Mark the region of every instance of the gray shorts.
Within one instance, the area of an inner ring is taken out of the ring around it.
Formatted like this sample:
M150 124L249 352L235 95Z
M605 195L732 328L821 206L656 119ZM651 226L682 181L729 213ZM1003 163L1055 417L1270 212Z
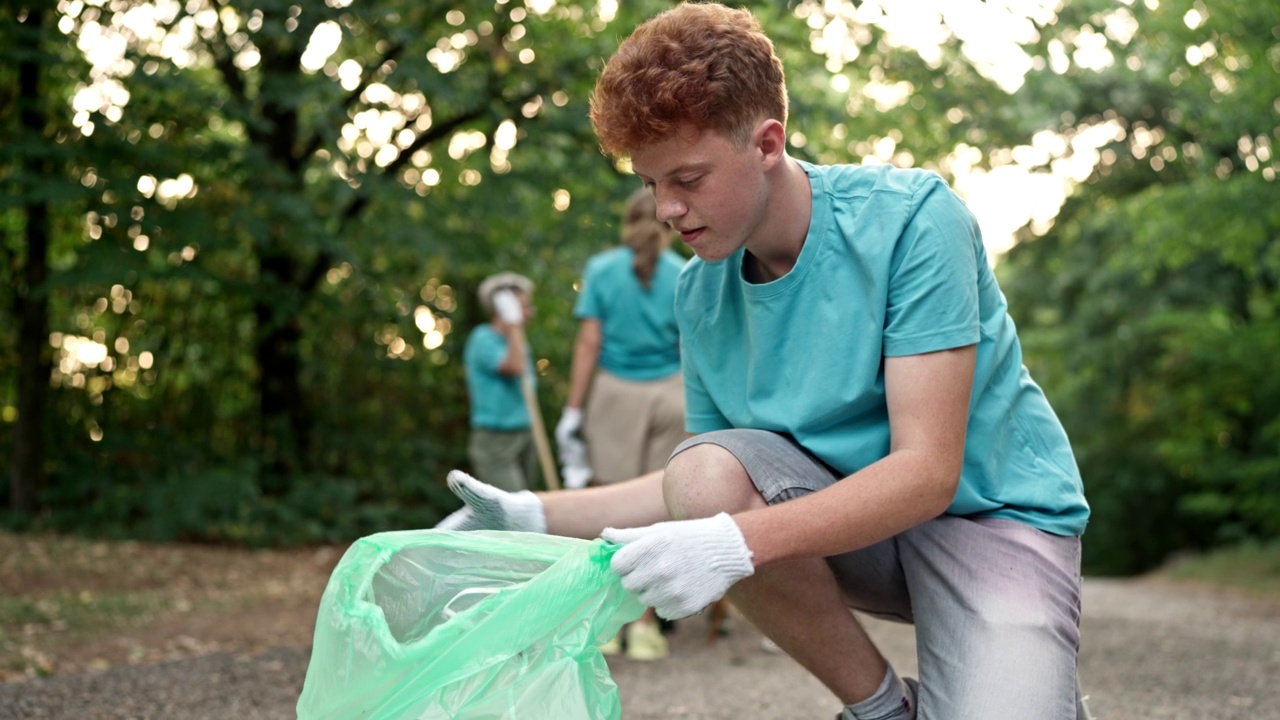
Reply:
M1057 536L1013 520L943 515L874 545L827 559L851 607L867 614L915 624L922 693L921 709L948 707L950 717L1015 718L1074 718L1080 605L1080 538ZM734 429L694 436L677 447L672 456L701 443L716 444L736 457L767 504L776 504L831 486L843 476L783 435L764 431ZM990 701L1002 697L999 710L990 706Z

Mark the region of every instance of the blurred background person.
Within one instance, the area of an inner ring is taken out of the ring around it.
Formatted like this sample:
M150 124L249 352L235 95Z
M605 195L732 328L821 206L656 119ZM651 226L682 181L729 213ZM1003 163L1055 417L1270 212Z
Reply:
M595 484L614 483L662 469L676 446L685 438L683 384L680 371L679 338L674 309L676 279L686 260L670 249L673 232L657 218L654 197L643 187L628 197L623 215L622 244L588 259L574 313L580 324L573 349L568 400L554 431L569 486L582 486L589 475ZM656 660L668 655L667 643L651 610L623 631L627 657L636 660ZM582 457L584 439L589 470L574 465ZM616 639L601 650L618 652Z
M531 300L534 285L528 278L513 272L503 272L487 278L480 284L477 295L491 319L475 328L468 337L464 351L465 374L470 406L470 431L468 453L474 474L480 480L510 492L533 489L537 476L537 458L530 416L521 388L522 375L535 382L530 352L524 334L524 322L533 315Z

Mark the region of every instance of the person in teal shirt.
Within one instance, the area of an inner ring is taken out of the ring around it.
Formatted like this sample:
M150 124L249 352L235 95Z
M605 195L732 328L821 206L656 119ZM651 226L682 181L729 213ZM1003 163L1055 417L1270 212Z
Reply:
M684 430L684 396L675 305L676 282L685 260L670 249L673 232L657 218L653 195L641 187L628 198L623 214L621 245L594 255L587 261L574 314L581 324L575 340L567 403L554 431L562 458L581 455L583 438L590 472L596 484L611 484L662 469L676 446L688 436ZM628 658L646 662L667 657L670 648L651 609L624 629L625 649ZM568 463L564 475L567 487L580 486L587 477ZM601 648L607 655L620 651L616 640Z
M604 539L621 545L610 562L623 585L665 618L687 617L726 595L753 624L817 678L844 704L837 720L1068 720L1085 716L1077 679L1080 605L1080 543L1090 512L1067 435L1022 361L1020 346L971 213L940 177L928 172L887 167L807 164L787 156L787 94L781 61L750 12L712 3L683 3L638 27L606 64L592 98L591 117L605 153L624 157L655 197L659 214L697 254L679 276L677 298L689 439L677 448L665 469L627 482L570 493L500 493L454 470L448 483L465 505L439 525L452 529L509 528ZM915 624L919 680L899 678L850 609Z
M482 305L490 315L490 321L475 328L468 337L463 354L470 409L470 431L468 454L475 475L484 482L507 491L518 491L533 487L536 479L537 458L528 410L521 385L523 375L533 382L535 377L523 329L524 322L532 315L531 297L534 286L529 279L516 273L506 272L491 276L482 281L477 293Z
M587 261L574 315L581 323L575 340L568 397L555 433L562 451L580 434L585 438L594 481L600 484L619 482L661 468L677 444L685 438L679 331L675 311L676 280L686 260L669 248L673 234L668 226L657 220L652 194L642 187L629 197L623 214L622 245L594 255Z

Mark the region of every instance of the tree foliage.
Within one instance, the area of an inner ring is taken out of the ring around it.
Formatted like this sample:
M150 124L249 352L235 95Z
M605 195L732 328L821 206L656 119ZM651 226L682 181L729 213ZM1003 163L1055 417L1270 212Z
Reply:
M585 114L589 88L620 36L666 3L504 2L472 6L437 2L109 1L58 4L41 42L40 72L56 81L42 99L61 128L43 130L44 146L63 163L38 174L63 231L48 253L49 345L53 361L48 432L57 447L49 456L44 522L88 531L255 542L336 538L393 525L426 525L439 511L443 470L465 463L466 409L458 347L481 316L471 297L480 278L500 268L518 268L539 282L539 316L529 328L543 374L544 414L553 418L567 373L574 282L587 255L615 241L618 206L633 182L598 151ZM761 2L757 9L787 59L802 153L850 156L865 147L846 146L852 105L830 88L822 57L811 50L824 24L797 22L796 8ZM872 31L861 39L872 63L849 70L855 89L884 78L883 64L915 82L940 86L947 67L925 67ZM885 116L877 133L888 136L894 123L934 128L903 144L928 159L949 146L948 126L924 106ZM974 98L996 96L980 78L968 83ZM803 3L803 13L828 23L816 3Z
M0 7L0 125L7 142L0 144L0 286L5 289L0 295L0 346L15 349L0 356L0 372L13 380L5 389L0 422L13 425L13 451L9 471L8 497L11 507L28 514L36 509L43 483L46 440L45 411L50 362L47 343L49 300L46 282L50 272L50 258L64 250L74 235L74 214L57 214L56 203L83 206L84 189L59 180L74 159L60 144L71 129L62 109L68 89L66 80L46 71L49 66L75 66L77 57L54 38L57 15L51 3L37 2L26 8Z
M1280 388L1272 368L1280 342L1280 248L1274 144L1279 137L1276 98L1280 96L1280 3L1160 2L1114 8L1110 3L1073 3L1043 43L1046 55L1080 46L1082 37L1106 33L1116 61L1102 72L1072 64L1028 82L1029 89L1075 87L1062 106L1065 134L1106 125L1114 130L1093 175L1069 200L1049 234L1016 247L1001 270L1031 358L1071 431L1096 514L1085 546L1095 567L1117 571L1143 570L1177 549L1280 535Z
M564 396L572 337L574 285L586 257L617 240L616 216L635 180L597 150L585 109L599 67L635 24L671 3L523 0L476 3L339 0L301 4L274 0L32 0L0 10L0 127L15 141L0 146L0 286L0 451L13 469L25 464L33 427L50 449L33 474L47 479L33 512L10 498L10 514L22 522L98 533L256 543L337 540L380 529L428 525L454 502L440 484L447 468L466 465L467 405L460 361L461 343L482 317L473 292L484 275L518 269L539 284L529 336L539 362L544 416L554 419ZM1173 549L1276 534L1280 389L1269 367L1278 341L1275 186L1277 3L1075 2L1022 19L987 2L964 6L1025 35L1029 74L1012 86L957 3L929 14L893 2L752 2L787 65L793 155L816 162L884 162L933 168L952 181L969 168L997 169L1038 155L1046 173L1095 156L1091 172L1047 231L1024 229L1023 241L999 266L1033 368L1074 438L1095 515L1085 547L1093 568L1140 570ZM39 91L24 90L22 66L36 73ZM904 26L930 39L909 46Z
M49 503L120 529L162 517L166 507L186 507L192 522L156 519L155 533L260 540L287 507L315 533L351 533L336 514L366 502L385 524L398 506L418 506L418 524L431 521L429 496L443 467L460 463L467 422L455 349L478 318L469 294L481 276L510 264L565 286L551 297L564 301L574 276L557 263L582 259L612 219L611 200L627 193L619 172L594 149L584 111L586 89L613 39L610 22L634 23L636 15L600 18L593 5L534 8L513 2L463 9L448 3L114 2L61 4L40 29L22 9L10 52L39 49L38 72L62 85L41 100L63 129L33 131L62 166L24 171L24 157L5 160L10 183L35 176L66 229L47 256L55 271L39 291L50 300L48 338L54 356ZM15 232L32 225L12 213Z

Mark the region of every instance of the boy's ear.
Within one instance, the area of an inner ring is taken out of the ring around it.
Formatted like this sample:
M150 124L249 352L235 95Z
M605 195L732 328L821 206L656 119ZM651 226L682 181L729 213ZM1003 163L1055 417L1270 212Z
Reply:
M761 153L764 170L770 169L786 155L786 133L782 123L775 119L764 119L757 127L753 140Z

